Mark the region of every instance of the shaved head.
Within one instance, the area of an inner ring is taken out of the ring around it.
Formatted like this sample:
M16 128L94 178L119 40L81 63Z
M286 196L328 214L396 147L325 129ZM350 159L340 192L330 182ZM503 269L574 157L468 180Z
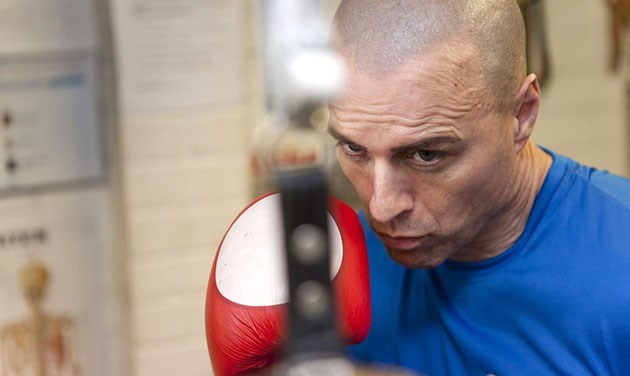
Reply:
M422 54L435 46L449 42L454 43L472 41L476 47L482 77L489 92L495 95L499 110L508 110L526 72L525 39L525 26L517 2L512 0L342 0L334 18L333 25L336 45L355 68L372 75L390 74L413 59L422 59Z

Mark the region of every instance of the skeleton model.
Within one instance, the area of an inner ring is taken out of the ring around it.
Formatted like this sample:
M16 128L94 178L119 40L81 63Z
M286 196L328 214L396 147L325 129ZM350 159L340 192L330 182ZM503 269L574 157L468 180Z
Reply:
M48 272L42 264L32 262L22 271L20 280L24 295L31 312L31 317L3 328L0 334L0 350L2 369L2 376L78 376L79 374L73 355L73 340L72 336L74 329L71 319L61 316L52 316L45 313L42 308L42 304L48 280Z

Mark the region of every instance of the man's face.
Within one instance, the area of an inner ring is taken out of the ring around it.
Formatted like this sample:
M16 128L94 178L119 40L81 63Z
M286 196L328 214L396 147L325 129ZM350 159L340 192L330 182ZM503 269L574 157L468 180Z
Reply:
M343 97L331 105L330 133L338 140L337 155L341 168L353 184L363 203L369 223L384 243L391 257L402 265L415 268L432 268L450 258L463 261L476 260L470 251L491 239L485 239L492 231L492 222L514 196L512 187L515 176L516 154L512 135L515 116L499 113L481 75L475 48L460 44L435 48L390 74L378 76L361 73L349 59L348 86Z

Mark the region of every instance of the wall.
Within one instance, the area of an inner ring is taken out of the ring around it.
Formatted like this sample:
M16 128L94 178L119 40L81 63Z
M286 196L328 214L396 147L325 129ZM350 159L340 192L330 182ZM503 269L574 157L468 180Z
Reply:
M539 143L559 152L575 158L585 164L607 169L618 174L630 176L630 165L628 149L630 148L630 119L626 119L626 114L623 83L620 75L609 74L608 67L609 42L608 37L608 16L604 1L582 0L554 0L545 2L553 73L552 81L542 94L542 110L534 132L534 137Z
M254 35L250 2L221 1L194 3L153 3L140 10L125 1L112 1L113 9L120 98L120 165L123 183L123 208L126 227L126 264L130 327L130 357L133 375L210 375L211 369L205 339L204 316L205 293L214 254L227 227L249 198L248 157L248 125L260 118L255 109L262 107L257 87ZM187 77L181 68L188 63L208 86L198 86L195 77ZM237 80L229 79L237 88L224 86L215 72L225 75L238 74ZM172 69L177 71L169 71L174 78L147 75L146 70ZM224 46L206 57L211 42ZM194 42L196 29L207 33ZM164 40L156 41L144 37L152 33ZM201 19L194 12L210 12ZM223 62L221 54L227 54L231 60ZM183 56L189 59L170 64Z

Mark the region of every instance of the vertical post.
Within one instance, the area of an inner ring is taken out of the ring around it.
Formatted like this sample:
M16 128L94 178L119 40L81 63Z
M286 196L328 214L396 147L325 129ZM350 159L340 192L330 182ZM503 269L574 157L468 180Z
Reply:
M330 254L328 241L327 216L327 183L323 171L313 168L288 173L278 178L282 196L285 238L288 266L290 299L289 308L289 341L287 350L289 357L297 357L306 353L333 353L341 350L341 344L337 335L332 294L332 285L330 279Z
M327 154L325 140L313 126L313 115L320 106L340 92L343 74L341 60L329 48L327 28L323 21L323 2L319 0L263 0L261 24L263 35L266 106L280 120L269 125L277 132L270 148L271 170L282 197L282 209L289 289L289 338L286 353L288 359L276 374L323 374L346 375L348 371L342 360L342 347L336 325L332 284L330 278L330 254L327 224L328 214ZM317 370L310 369L315 358Z

